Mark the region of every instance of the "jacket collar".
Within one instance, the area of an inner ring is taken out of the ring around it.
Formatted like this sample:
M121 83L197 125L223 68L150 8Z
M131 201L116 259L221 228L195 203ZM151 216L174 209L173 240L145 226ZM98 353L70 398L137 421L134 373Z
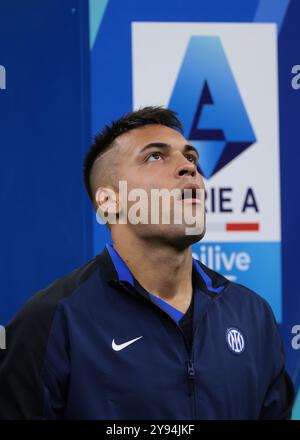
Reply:
M96 257L100 265L101 270L108 282L120 283L128 284L134 288L141 287L130 271L128 267L111 243L106 245L102 252ZM192 274L193 280L193 286L199 288L211 297L214 297L221 293L222 291L229 282L226 278L216 272L213 271L197 260L193 257L193 270Z

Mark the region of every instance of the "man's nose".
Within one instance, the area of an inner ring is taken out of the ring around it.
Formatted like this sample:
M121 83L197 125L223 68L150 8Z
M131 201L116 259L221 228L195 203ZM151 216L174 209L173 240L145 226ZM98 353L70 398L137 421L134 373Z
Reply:
M183 158L185 159L181 161L181 164L177 167L175 172L176 176L177 177L188 176L195 177L197 172L197 165L194 163L187 160L189 159Z

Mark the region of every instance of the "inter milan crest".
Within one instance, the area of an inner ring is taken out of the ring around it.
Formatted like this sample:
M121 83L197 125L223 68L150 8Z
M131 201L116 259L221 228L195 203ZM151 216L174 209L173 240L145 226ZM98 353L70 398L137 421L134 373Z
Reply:
M233 353L238 355L242 353L244 351L245 347L245 340L243 335L240 330L234 327L232 327L227 329L226 334L226 341L229 348Z

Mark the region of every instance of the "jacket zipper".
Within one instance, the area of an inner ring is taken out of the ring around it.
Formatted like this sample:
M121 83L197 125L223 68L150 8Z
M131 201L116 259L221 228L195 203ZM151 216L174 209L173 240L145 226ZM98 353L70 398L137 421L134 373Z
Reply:
M192 419L196 421L196 402L195 385L195 381L196 371L194 365L193 353L194 337L197 328L197 326L193 332L192 344L191 347L188 344L184 334L181 328L167 312L157 304L149 300L153 305L158 307L163 313L167 315L176 326L180 332L183 338L184 343L188 354L188 360L186 361L187 367L187 374L188 394L192 399Z
M185 336L181 328L173 318L161 307L157 304L149 300L152 304L160 309L164 314L168 316L175 325L182 335L185 347L188 354L188 360L186 361L187 367L188 395L193 399L192 408L192 412L193 416L192 419L196 420L196 404L195 385L195 381L196 371L194 367L193 351L194 339L194 335L196 332L196 327L193 332L193 336L191 348L188 344Z
M162 311L166 315L167 315L177 328L180 332L183 338L186 349L188 354L187 367L187 378L188 382L189 396L193 396L193 403L192 408L193 416L193 420L197 419L196 403L195 382L196 371L194 366L193 349L195 336L200 325L197 325L193 331L192 344L190 348L182 330L178 324L174 320L171 315L156 303L151 301L151 299L144 296L137 292L138 295L146 301ZM117 281L117 285L122 287L125 291L136 296L137 296L135 292L131 291L131 289L125 285ZM199 322L206 312L207 310L221 295L217 295L212 301L202 314L198 321ZM225 286L222 293L223 293L227 286Z

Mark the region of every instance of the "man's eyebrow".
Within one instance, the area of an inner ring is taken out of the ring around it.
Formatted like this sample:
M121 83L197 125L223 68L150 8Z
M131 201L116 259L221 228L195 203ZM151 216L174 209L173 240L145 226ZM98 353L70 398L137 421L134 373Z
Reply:
M171 145L165 143L159 142L153 142L146 145L140 150L139 155L143 153L149 149L156 148L162 149L166 149L170 150L171 149ZM196 148L193 146L189 144L185 144L187 145L184 145L184 152L191 151L193 151L196 155L199 160L199 154Z

